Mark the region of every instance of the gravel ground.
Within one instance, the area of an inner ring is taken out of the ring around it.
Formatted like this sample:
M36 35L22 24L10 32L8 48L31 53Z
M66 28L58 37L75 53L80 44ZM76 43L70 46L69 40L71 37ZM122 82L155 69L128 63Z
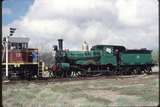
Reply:
M33 83L22 83L3 85L2 91L3 97L3 103L4 107L98 107L119 106L157 106L159 103L159 82L158 75L136 75L138 76L132 78L110 79L104 79L76 81L65 82L59 83L61 82L53 83L52 82L46 83L37 83L39 84Z

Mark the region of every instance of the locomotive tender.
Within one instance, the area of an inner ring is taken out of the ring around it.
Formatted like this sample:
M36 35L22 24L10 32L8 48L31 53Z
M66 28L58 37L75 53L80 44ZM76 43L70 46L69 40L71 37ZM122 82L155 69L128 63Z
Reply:
M95 75L102 74L109 75L113 74L116 75L123 74L121 75L128 74L133 74L150 73L152 70L152 66L154 66L151 53L152 53L152 50L142 49L127 49L123 46L111 45L96 45L92 47L90 51L73 51L63 50L63 41L64 40L60 39L58 40L59 48L55 45L54 47L55 55L55 63L50 70L50 75L54 77L63 77L82 76Z

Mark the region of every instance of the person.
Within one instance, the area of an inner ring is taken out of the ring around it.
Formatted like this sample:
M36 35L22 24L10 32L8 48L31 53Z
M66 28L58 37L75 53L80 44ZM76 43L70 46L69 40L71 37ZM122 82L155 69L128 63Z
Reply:
M37 62L37 58L38 56L36 52L34 50L32 53L32 60L33 62Z
M120 60L119 51L120 50L116 49L115 52L117 63L118 66L120 64Z

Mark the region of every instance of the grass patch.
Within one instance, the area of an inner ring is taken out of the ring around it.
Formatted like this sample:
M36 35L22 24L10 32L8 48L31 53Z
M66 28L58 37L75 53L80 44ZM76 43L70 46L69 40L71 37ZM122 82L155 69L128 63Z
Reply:
M68 82L51 84L53 83L45 84L38 84L34 83L24 84L20 83L12 85L13 84L7 85L3 85L2 91L3 97L3 101L4 107L35 107L33 106L40 107L96 107L117 106L125 106L130 105L128 106L147 105L154 105L158 104L158 98L159 100L158 91L159 81L157 77L149 76L145 76L148 78L133 78L120 80L110 79L95 80ZM114 97L111 96L113 95Z
M143 100L150 101L154 101L158 102L159 96L157 93L158 93L158 87L159 81L155 79L156 80L151 81L147 84L141 85L133 85L133 86L131 85L127 87L117 88L119 87L113 87L107 88L112 90L114 91L118 91L122 94L129 95L134 95L141 96Z
M106 105L109 105L112 101L98 97L92 96L93 95L82 94L83 97L84 95L85 99L86 97L88 101L91 102L97 102L102 103Z

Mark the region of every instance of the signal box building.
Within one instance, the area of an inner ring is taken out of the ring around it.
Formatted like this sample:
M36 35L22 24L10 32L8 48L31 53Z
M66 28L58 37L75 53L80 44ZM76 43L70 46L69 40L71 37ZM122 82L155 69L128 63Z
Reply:
M29 38L21 37L10 37L8 40L9 44L8 42L9 46L8 45L9 49L21 49L19 50L23 49L27 49L28 47Z
M8 40L8 59L9 63L30 63L37 62L38 60L38 49L34 48L28 48L29 38L23 37L10 37ZM5 61L5 49L3 52L3 56L2 58L4 63Z

